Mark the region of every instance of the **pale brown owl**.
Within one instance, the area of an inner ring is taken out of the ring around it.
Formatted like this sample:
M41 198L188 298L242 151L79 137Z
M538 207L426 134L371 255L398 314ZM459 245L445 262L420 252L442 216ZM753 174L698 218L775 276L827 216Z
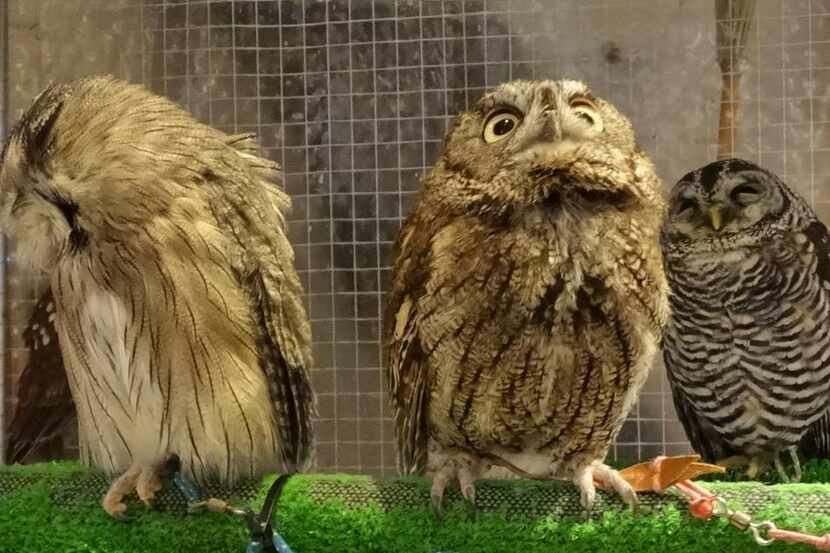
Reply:
M11 131L3 153L0 174L0 225L15 240L18 262L49 274L53 299L40 302L53 308L55 329L78 416L81 459L119 476L102 502L106 510L117 517L127 508L121 499L135 488L142 501L149 502L159 487L158 471L173 454L178 455L185 473L200 482L211 478L229 482L286 467L293 470L305 467L312 453L311 420L314 402L307 371L310 363L310 331L283 217L290 201L280 187L276 165L258 156L251 136L230 136L202 124L169 101L142 88L104 76L48 87Z
M668 315L667 288L659 246L659 232L664 206L653 165L637 146L631 124L611 104L593 96L583 83L571 81L516 81L499 86L458 117L448 134L445 151L423 183L421 200L401 231L386 324L389 344L388 374L402 473L431 473L433 504L439 509L445 485L457 478L464 496L473 501L475 481L489 465L502 465L525 477L569 479L580 488L582 504L590 509L595 495L595 481L617 491L632 506L637 500L633 490L603 459L644 383Z

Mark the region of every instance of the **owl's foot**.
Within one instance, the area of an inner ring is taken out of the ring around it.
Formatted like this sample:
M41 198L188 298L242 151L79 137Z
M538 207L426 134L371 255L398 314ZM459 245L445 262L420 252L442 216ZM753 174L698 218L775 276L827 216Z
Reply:
M574 484L580 489L580 502L585 511L591 512L596 494L596 482L601 484L605 489L613 489L632 510L636 510L639 504L639 500L632 486L615 470L602 462L594 462L576 470L573 479Z
M746 471L746 475L751 479L755 480L756 479L767 470L768 465L768 461L758 456L755 456L750 459L749 465Z
M114 518L123 520L127 507L123 500L127 495L133 491L141 474L141 466L133 465L123 474L114 481L107 492L102 501L102 506L107 513Z
M780 456L780 451L776 451L774 459L774 463L779 476L782 482L787 483L793 482L796 483L800 482L802 474L800 463L796 446L792 446L787 449L793 464L794 473L792 477L788 476L783 466Z
M754 456L750 457L742 455L735 455L716 461L716 464L726 469L745 469L746 476L751 479L756 479L767 470L769 463L768 458L761 456ZM777 454L774 459L775 465L784 482L790 481L789 480L781 465L780 459ZM796 472L800 475L800 465L797 465Z
M123 499L135 489L140 500L147 506L151 506L156 493L162 488L161 475L164 469L164 464L145 465L133 464L127 471L113 482L102 501L102 506L113 518L123 519L128 508Z
M439 519L443 516L442 503L445 490L448 484L453 480L458 480L462 496L475 506L475 482L487 468L481 460L469 454L460 452L455 452L446 455L439 466L434 470L431 491L431 502L432 510Z
M746 467L750 464L750 460L748 457L741 455L734 455L723 459L717 460L715 464L724 468L725 469L738 469Z
M152 465L143 467L137 481L135 489L140 500L148 507L152 506L152 502L156 493L162 489L162 484L160 475L163 469L163 465Z

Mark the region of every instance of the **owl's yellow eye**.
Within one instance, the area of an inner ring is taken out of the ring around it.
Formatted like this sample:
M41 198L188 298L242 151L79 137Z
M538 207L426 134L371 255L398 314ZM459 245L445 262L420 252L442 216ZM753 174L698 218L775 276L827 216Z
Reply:
M520 120L518 116L510 111L500 111L490 116L484 127L483 137L486 143L490 144L498 141L508 136L518 127Z

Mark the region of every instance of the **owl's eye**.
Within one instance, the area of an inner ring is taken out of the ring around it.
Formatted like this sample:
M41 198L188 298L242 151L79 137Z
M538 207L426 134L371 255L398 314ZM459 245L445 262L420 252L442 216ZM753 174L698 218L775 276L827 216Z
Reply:
M741 205L746 206L755 202L760 198L761 192L756 187L749 184L742 184L735 187L730 193L730 197L732 201Z
M678 215L682 215L687 213L691 210L695 209L697 204L694 200L689 199L685 199L680 201L677 207L675 213Z
M496 142L508 136L518 127L520 120L516 114L510 111L500 111L489 117L484 127L483 137L486 143L491 144Z
M570 106L575 115L584 121L590 126L599 131L603 131L603 124L602 119L598 112L597 108L588 100L580 98L571 101Z

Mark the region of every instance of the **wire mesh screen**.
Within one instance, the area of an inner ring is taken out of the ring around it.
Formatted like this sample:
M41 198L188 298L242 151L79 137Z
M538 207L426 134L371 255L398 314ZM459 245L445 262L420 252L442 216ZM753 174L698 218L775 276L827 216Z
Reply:
M388 283L391 247L402 218L410 211L422 174L438 156L449 119L497 83L516 78L579 78L631 118L642 146L651 156L667 185L719 155L719 125L728 128L730 153L753 160L777 172L813 202L820 215L830 213L830 127L827 122L830 78L830 0L758 0L747 21L736 20L736 11L716 12L714 1L650 0L489 0L171 1L111 3L100 0L84 3L98 21L111 21L104 36L133 37L115 44L98 37L63 43L43 33L28 38L39 43L42 58L109 46L120 57L96 67L61 67L60 78L107 70L143 83L183 104L200 119L225 130L256 132L266 153L283 164L286 186L295 203L289 226L314 332L314 384L320 398L318 469L379 473L393 472L392 428L385 408L380 316ZM658 362L613 451L617 458L630 460L689 450L682 428L676 420L662 365ZM10 109L15 117L38 88L29 84L59 77L42 65L25 63L22 43L10 53L9 83L25 82ZM9 285L11 376L22 361L17 330L30 296ZM39 23L54 21L53 1L9 0L11 25L35 6ZM722 84L738 80L732 120L721 119ZM732 32L737 24L746 30L740 43L724 46L717 30ZM736 60L722 77L719 61L724 51Z

